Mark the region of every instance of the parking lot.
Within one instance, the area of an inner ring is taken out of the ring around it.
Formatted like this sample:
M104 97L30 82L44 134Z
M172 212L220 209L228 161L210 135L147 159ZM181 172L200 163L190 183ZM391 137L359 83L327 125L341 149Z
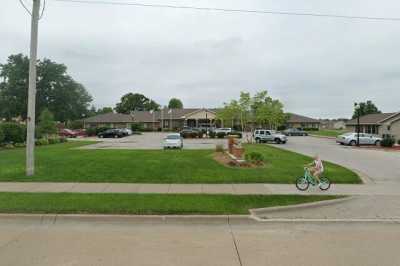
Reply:
M86 138L83 140L102 141L98 143L82 147L82 148L87 149L142 149L151 150L162 149L163 140L169 133L159 133L161 132L154 133L150 132L148 133L144 133L141 135L133 135L118 139L108 138L101 138L93 137ZM228 145L226 139L184 139L184 149L215 149L216 144L221 144L225 146Z

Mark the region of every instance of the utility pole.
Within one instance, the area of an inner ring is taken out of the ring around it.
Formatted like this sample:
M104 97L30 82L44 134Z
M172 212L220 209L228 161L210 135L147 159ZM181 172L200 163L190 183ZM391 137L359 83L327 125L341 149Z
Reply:
M37 75L36 70L38 35L38 24L39 20L40 0L33 0L33 5L31 21L31 35L30 54L29 77L28 100L27 128L27 135L26 158L26 175L31 177L34 173L34 167L35 161L34 157L35 135L35 117L36 95L36 79Z

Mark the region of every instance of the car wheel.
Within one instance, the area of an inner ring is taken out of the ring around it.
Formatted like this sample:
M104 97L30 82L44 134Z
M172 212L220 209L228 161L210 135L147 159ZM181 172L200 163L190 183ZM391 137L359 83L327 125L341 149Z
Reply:
M277 144L281 144L283 142L279 139L275 139L275 141Z
M100 135L97 137L102 138L103 138L103 135Z
M355 140L351 140L353 141L350 141L349 145L352 146L356 146L357 142Z
M119 138L119 136L118 135L114 135L114 138Z
M381 144L381 142L379 140L375 142L375 146L380 146Z
M260 141L261 143L260 138L257 138L255 139L256 143L260 143Z

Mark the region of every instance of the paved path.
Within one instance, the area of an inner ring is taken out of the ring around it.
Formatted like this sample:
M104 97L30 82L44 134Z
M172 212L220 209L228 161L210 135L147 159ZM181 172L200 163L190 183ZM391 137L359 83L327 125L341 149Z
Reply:
M56 218L48 218L0 219L0 257L2 266L66 266L84 265L109 266L130 265L153 266L159 265L168 266L222 266L297 265L301 266L338 265L349 266L356 265L373 266L399 265L400 255L398 249L400 238L400 224L396 223L243 223L233 221L221 223L209 222L189 223L185 222L159 223L94 220Z
M343 195L395 195L400 196L400 184L382 184L360 185L332 185L330 191L320 191L317 187L312 187L306 192L298 191L294 185L290 184L143 184L121 183L51 183L29 182L0 182L0 192L65 192L88 193L155 193L182 194L193 193L198 194L202 193L207 194L302 194L306 195L310 194Z

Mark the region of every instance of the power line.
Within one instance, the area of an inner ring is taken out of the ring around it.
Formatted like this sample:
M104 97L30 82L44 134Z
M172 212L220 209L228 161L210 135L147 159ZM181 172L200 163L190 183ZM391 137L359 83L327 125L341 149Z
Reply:
M25 3L21 0L19 0L19 1L22 6L31 17L32 15L32 14L30 10L26 7Z
M312 13L292 12L265 10L238 9L222 8L205 7L191 6L173 5L159 4L148 4L133 2L117 2L97 0L90 1L86 0L52 0L58 2L65 2L87 4L111 5L128 6L150 7L155 8L189 9L191 10L206 11L215 11L219 12L240 13L245 13L266 14L277 15L300 16L322 17L331 18L347 19L356 20L363 20L386 21L400 21L400 17L380 17L358 16L337 15L333 14Z
M42 10L40 15L39 20L42 19L46 6L46 0L44 0L43 3L43 5Z

